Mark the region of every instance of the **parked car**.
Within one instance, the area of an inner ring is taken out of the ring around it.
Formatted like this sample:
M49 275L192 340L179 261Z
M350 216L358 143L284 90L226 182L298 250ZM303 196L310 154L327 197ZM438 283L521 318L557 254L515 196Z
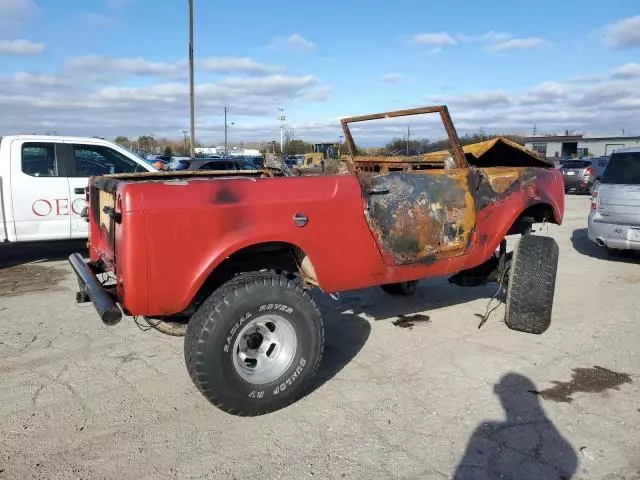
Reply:
M172 157L168 165L168 169L173 171L178 170L185 170L189 168L191 161L191 157Z
M110 174L156 171L154 167L142 158L117 144L98 138L36 135L15 135L0 138L0 243L60 240L83 238L88 236L87 222L80 216L86 204L86 189L89 177Z
M591 186L590 189L591 194L597 187L602 178L603 173L608 162L610 157L608 156L601 157L593 158L592 165L592 173L590 177L589 182Z
M591 209L588 218L588 238L614 255L625 250L640 250L640 148L635 147L616 150L611 156L597 188L592 194Z
M191 170L257 170L256 165L249 161L242 158L211 159L210 159L202 158L204 159L196 159L191 161L188 169Z
M581 159L579 160L569 160L563 163L559 170L562 172L565 188L565 193L571 191L575 191L579 193L589 193L594 182L592 176L594 169L592 165L593 161L590 159Z

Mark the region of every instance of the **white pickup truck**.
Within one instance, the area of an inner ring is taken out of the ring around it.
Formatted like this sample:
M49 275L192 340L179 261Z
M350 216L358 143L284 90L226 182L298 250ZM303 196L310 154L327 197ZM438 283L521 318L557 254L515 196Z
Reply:
M156 171L154 167L138 156L114 143L97 138L35 135L0 136L0 243L79 239L88 237L87 223L79 216L85 205L85 190L90 176L117 173Z

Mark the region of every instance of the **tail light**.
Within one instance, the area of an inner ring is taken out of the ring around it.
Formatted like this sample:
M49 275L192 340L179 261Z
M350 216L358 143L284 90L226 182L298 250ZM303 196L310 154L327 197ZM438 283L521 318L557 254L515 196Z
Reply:
M598 191L596 190L594 191L593 192L591 198L591 211L596 211L597 209L597 203Z
M584 176L585 174L585 176L589 176L591 175L593 170L592 167L587 167L585 170Z

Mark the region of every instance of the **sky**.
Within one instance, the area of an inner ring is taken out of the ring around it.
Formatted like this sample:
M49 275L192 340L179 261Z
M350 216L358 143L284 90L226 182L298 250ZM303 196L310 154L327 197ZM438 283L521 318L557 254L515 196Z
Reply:
M194 0L195 26L196 140L209 145L223 142L224 107L228 107L229 142L279 139L277 108L282 105L288 124L297 138L316 142L335 141L341 134L339 121L341 117L446 103L460 136L481 131L489 133L563 133L567 130L593 135L640 134L640 5L637 0L520 2L503 0L428 2L423 0L299 2ZM188 0L0 0L0 134L54 132L65 135L95 135L105 137L149 135L179 139L189 124L188 85ZM434 137L429 125L415 125L413 136ZM393 124L384 134L402 136L405 125ZM376 137L375 129L360 133L364 136Z

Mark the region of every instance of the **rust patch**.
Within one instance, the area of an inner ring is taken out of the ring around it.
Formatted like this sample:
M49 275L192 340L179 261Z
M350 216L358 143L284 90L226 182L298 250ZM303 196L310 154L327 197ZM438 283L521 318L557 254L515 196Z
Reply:
M592 393L601 393L609 389L617 390L624 384L633 383L629 374L616 372L599 366L595 366L592 368L574 368L570 382L560 382L554 381L554 386L548 389L533 392L548 400L565 403L571 403L573 400L572 395L577 392Z
M28 264L0 269L0 296L14 296L29 292L47 290L57 285L69 272L59 268L34 264Z
M475 222L475 206L473 197L468 190L466 175L453 171L438 171L428 175L397 172L367 178L365 190L368 194L367 219L380 244L393 257L395 264L406 264L416 262L430 262L436 259L462 254L467 247Z
M508 172L497 172L494 174L488 173L489 182L492 188L497 194L501 194L505 192L514 182L518 180L519 176L517 172L510 171Z

